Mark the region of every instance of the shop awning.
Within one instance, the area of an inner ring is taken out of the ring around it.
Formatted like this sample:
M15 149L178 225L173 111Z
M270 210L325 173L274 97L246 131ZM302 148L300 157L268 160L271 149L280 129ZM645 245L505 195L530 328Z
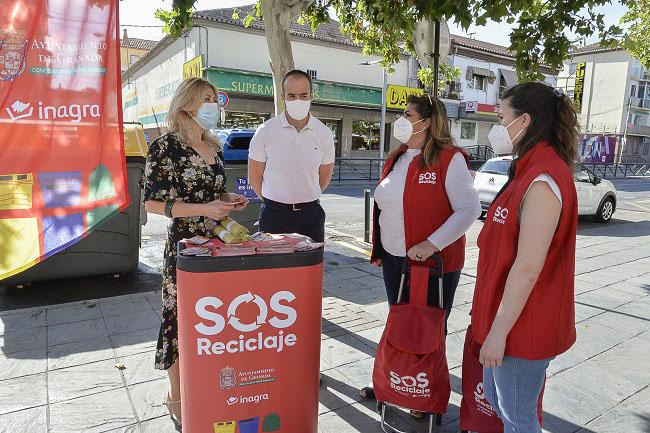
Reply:
M473 80L473 76L483 76L487 78L490 84L493 84L496 79L495 73L489 69L469 66L467 67L466 78L468 80Z
M505 80L506 86L508 88L515 86L518 82L518 80L516 72L511 70L505 69L501 69L500 67L499 71Z

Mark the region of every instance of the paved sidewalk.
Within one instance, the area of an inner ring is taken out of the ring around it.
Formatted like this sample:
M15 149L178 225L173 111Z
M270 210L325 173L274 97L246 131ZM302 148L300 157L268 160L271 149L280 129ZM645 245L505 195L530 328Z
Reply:
M160 294L153 292L41 308L17 310L0 314L0 433L149 432L162 433L175 431L162 402L167 390L166 373L153 369L153 356L159 324ZM647 363L650 352L650 223L639 216L639 220L603 226L589 225L581 228L578 238L578 257L576 275L576 300L578 340L574 347L551 364L544 402L545 430L551 432L650 432L650 368ZM373 403L359 401L358 390L369 382L375 348L388 313L380 270L369 266L364 255L332 241L326 254L321 367L323 375L319 424L321 433L380 432L378 417L373 411ZM460 370L464 332L468 324L478 251L470 247L449 324L448 357L453 390L448 413L443 418L442 432L458 432ZM406 430L426 432L426 422L413 420L403 412L391 416Z

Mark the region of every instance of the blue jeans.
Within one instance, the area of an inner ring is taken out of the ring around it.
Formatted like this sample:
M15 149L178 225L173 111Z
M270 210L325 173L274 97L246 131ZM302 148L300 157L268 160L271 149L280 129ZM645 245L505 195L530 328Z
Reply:
M504 433L541 433L542 429L538 421L537 410L538 399L545 380L546 371L552 358L540 360L530 360L516 357L504 356L502 366L494 368L483 368L483 383L485 396L504 424Z

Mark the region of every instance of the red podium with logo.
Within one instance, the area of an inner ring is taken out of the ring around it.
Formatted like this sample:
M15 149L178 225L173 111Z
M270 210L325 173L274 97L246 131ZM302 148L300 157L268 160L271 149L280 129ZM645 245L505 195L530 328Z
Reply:
M283 254L230 257L178 257L177 270L180 373L181 377L183 430L189 433L317 433L323 266L323 249L313 251Z

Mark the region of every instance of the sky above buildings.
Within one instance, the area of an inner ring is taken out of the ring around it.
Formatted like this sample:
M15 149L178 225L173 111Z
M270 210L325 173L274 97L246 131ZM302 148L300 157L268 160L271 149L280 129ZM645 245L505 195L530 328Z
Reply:
M163 37L162 24L154 15L155 10L159 8L171 8L172 0L123 0L119 2L120 8L120 21L122 29L126 28L129 36L146 39L158 40ZM459 26L449 23L449 27L452 34L467 36L474 33L473 37L485 41L505 46L509 46L509 34L512 26L504 22L502 23L489 22L486 26L481 27L473 26L466 31ZM240 6L254 3L254 0L198 0L195 6L197 10L201 10ZM620 18L625 13L625 8L618 3L602 7L608 25L617 24ZM595 36L587 39L587 43L597 42L598 38Z

